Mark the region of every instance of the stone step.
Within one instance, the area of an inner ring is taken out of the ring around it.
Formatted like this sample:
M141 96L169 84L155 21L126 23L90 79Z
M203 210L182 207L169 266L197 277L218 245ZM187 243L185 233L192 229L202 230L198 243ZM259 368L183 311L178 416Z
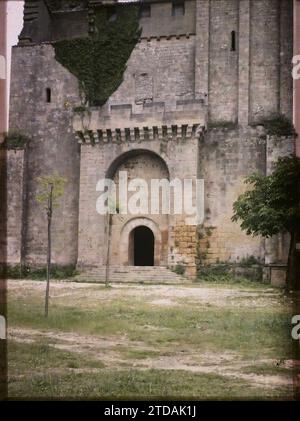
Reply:
M176 274L166 267L160 266L146 267L148 266L111 266L109 269L109 282L122 283L166 283L170 284L187 283L191 281L182 275ZM100 266L98 267L93 267L82 270L75 278L76 281L81 282L96 282L103 283L105 282L106 270L105 266Z

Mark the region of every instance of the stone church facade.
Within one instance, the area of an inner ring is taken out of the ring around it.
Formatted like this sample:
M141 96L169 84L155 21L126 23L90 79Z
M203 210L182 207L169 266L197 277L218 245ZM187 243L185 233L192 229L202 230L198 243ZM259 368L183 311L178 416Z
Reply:
M245 189L244 178L255 171L269 174L277 157L294 153L294 137L267 134L263 122L280 114L292 119L292 90L291 63L293 51L293 2L289 0L187 0L183 1L153 0L141 2L140 23L141 35L128 60L122 81L103 106L91 106L82 113L73 112L82 102L77 78L56 60L53 42L89 35L89 8L112 8L116 2L110 1L25 1L24 26L17 46L13 48L10 108L10 130L20 131L31 139L25 147L8 151L8 182L12 187L8 193L8 261L10 265L23 264L31 266L44 264L47 243L45 213L36 200L39 176L57 172L67 179L66 192L54 213L52 262L62 266L75 265L79 268L105 267L106 263L118 267L149 265L173 268L179 265L184 267L187 275L194 277L198 266L223 262L237 263L252 256L265 267L266 276L277 276L286 261L288 239L283 235L267 240L249 237L231 220L233 203ZM204 220L202 225L186 225L186 215L118 214L112 215L110 228L107 216L96 213L96 204L99 193L96 189L97 181L106 177L118 183L118 171L127 171L130 179L143 178L149 183L153 179L204 179ZM121 7L132 7L130 2Z

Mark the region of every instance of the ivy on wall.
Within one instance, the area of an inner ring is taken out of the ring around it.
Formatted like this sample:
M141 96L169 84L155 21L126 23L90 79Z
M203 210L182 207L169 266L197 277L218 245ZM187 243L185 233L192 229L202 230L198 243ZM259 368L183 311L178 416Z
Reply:
M122 82L126 64L132 52L140 37L139 20L139 5L120 5L112 7L104 7L91 9L89 14L90 34L88 37L59 41L54 43L56 59L74 75L78 78L81 90L84 92L86 99L91 106L102 106Z
M24 149L29 142L31 140L27 136L19 132L15 131L11 131L7 133L6 133L4 137L4 141L1 145L1 147L9 150L16 149Z
M271 136L296 136L296 132L293 123L285 116L281 114L279 114L255 124L257 125L259 124L265 127L266 133Z

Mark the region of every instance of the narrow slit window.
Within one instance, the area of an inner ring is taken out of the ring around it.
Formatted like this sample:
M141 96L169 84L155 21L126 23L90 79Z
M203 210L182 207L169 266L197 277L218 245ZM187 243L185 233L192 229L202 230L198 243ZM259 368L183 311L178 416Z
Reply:
M48 88L46 90L46 101L47 103L51 103L51 90L52 89Z
M231 51L236 51L236 31L232 31L231 34Z
M172 6L172 16L183 16L185 13L185 5L184 1L173 1Z

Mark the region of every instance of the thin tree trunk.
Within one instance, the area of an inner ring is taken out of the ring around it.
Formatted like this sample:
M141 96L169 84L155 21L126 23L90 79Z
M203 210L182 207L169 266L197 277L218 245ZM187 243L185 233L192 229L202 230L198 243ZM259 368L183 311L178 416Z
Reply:
M296 248L297 233L293 232L292 231L291 236L289 251L287 267L286 283L288 291L293 290L295 290L300 288L300 280L298 279L297 279L299 275L299 257Z
M105 286L108 287L109 285L109 267L110 263L109 259L110 251L110 246L111 228L112 220L112 216L109 212L108 217L107 236L107 248L106 265L105 282Z
M47 255L47 282L46 286L45 307L45 317L48 317L49 305L49 299L50 283L50 279L51 257L51 233L52 211L52 203L53 189L53 185L50 185L47 214L48 224L48 230L47 234L48 234Z

